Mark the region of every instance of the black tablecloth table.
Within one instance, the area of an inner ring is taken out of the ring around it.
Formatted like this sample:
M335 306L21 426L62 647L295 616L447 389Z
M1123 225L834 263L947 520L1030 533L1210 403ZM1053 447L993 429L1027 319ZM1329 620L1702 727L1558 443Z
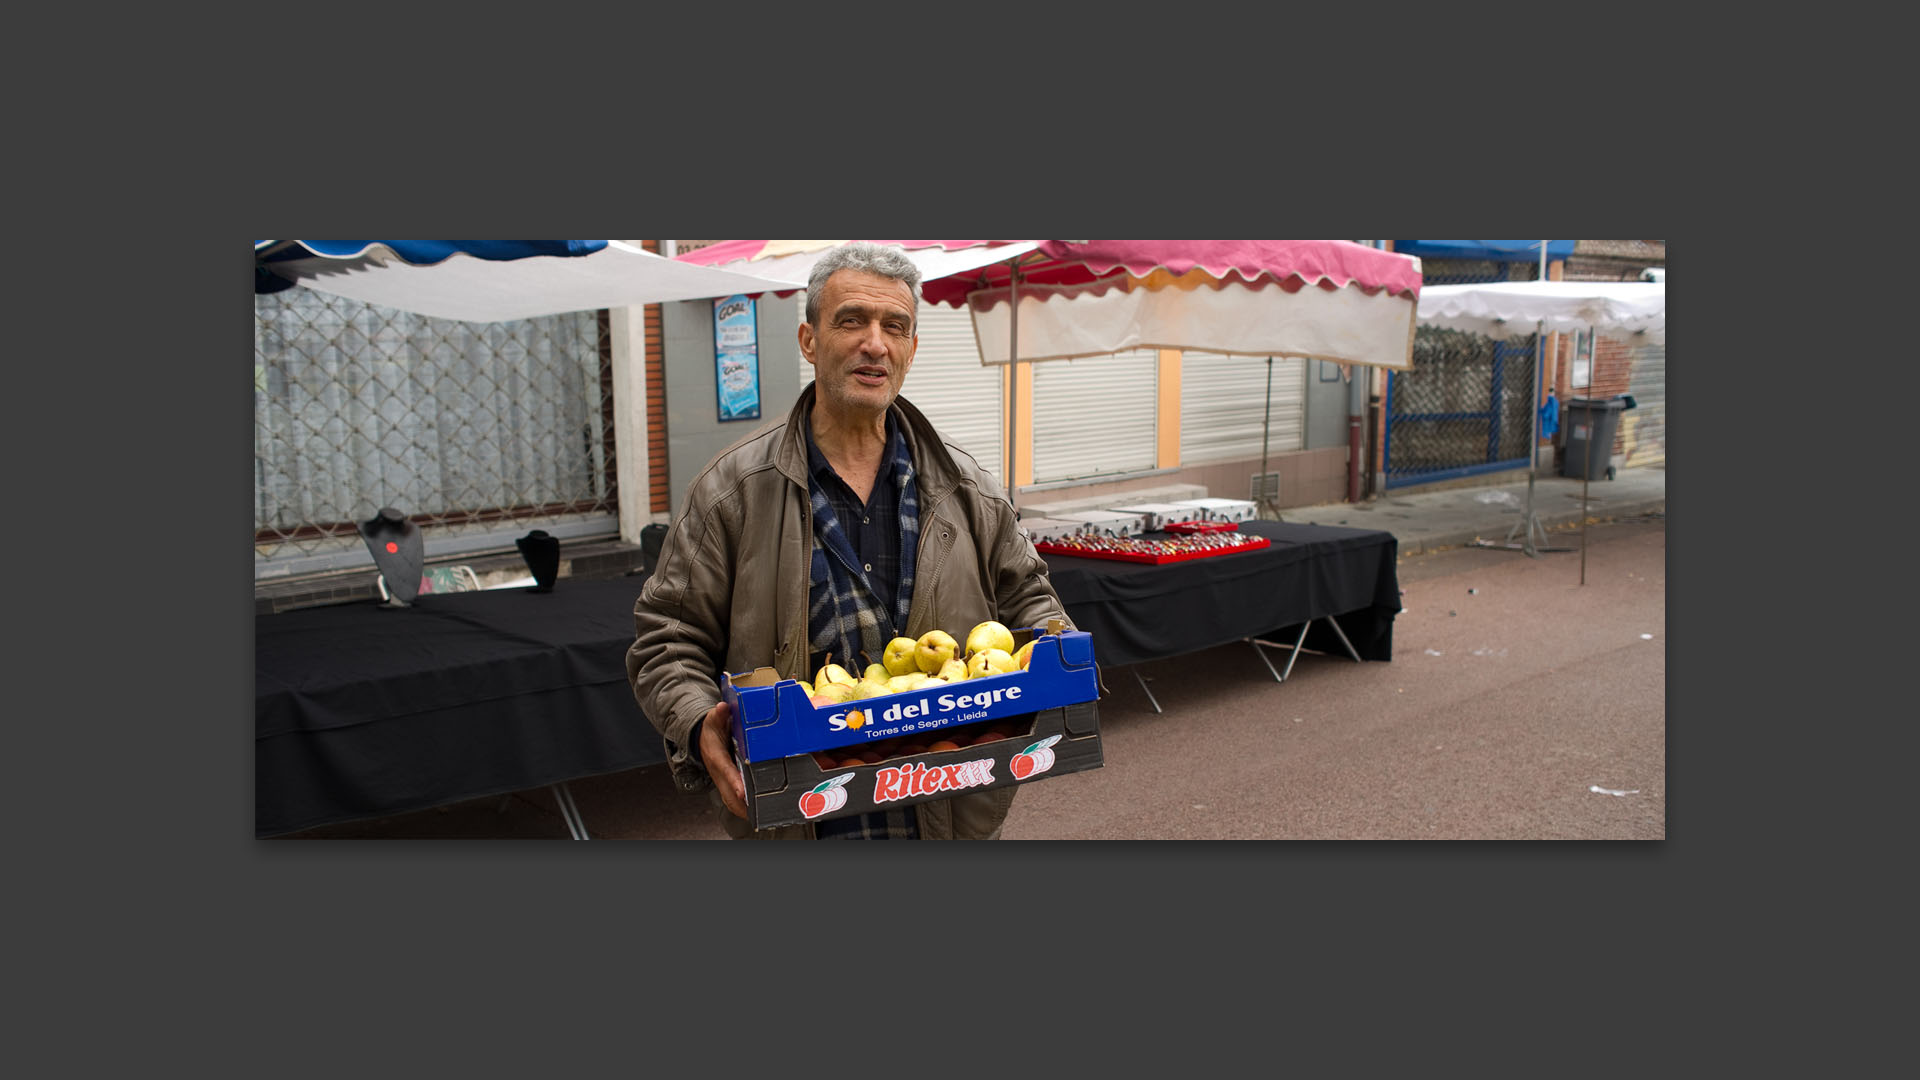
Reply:
M1238 525L1241 532L1268 538L1270 547L1179 562L1151 564L1046 554L1051 581L1076 627L1091 634L1096 658L1101 665L1120 666L1173 657L1227 643L1270 638L1292 646L1307 629L1301 648L1346 654L1336 624L1362 660L1391 660L1392 622L1401 607L1396 573L1397 539L1386 531L1251 520Z
M603 581L562 579L550 594L514 589L420 596L409 609L386 609L371 601L258 616L255 623L256 836L271 836L337 822L414 810L663 762L665 746L632 697L623 657L633 638L632 606L645 579L635 576ZM1334 617L1362 659L1390 661L1392 621L1400 606L1395 568L1397 542L1390 532L1249 521L1240 530L1270 539L1266 549L1159 565L1047 555L1051 581L1077 627L1092 634L1097 660L1105 666L1130 665L1248 639L1295 641L1304 626L1306 649L1345 651L1327 620Z
M256 836L270 836L352 819L418 810L470 798L553 785L572 826L576 819L563 785L566 780L663 762L665 746L632 697L623 658L633 639L632 609L645 578L634 576L605 581L561 579L550 594L519 588L421 596L408 609L386 609L371 601L255 617Z

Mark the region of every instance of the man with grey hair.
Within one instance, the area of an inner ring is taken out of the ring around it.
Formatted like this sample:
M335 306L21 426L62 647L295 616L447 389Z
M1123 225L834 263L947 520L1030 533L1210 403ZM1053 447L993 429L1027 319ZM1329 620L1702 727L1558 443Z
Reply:
M1068 618L1000 486L964 450L946 440L900 392L917 350L918 268L897 248L849 242L817 261L810 277L798 346L816 373L786 417L730 445L694 479L635 608L636 638L625 661L637 701L664 737L672 776L684 791L709 790L724 829L733 837L913 839L998 838L1016 789L1012 785L847 818L754 831L747 822L744 783L734 762L729 712L719 686L724 674L772 665L782 678L808 680L826 658L880 657L888 640L995 620L1018 628Z

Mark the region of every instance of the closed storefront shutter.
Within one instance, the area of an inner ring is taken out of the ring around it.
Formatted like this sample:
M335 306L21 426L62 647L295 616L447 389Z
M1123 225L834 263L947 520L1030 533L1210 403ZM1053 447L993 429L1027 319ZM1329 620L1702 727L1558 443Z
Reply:
M1004 436L1001 421L1002 368L982 366L969 314L964 310L922 303L919 308L919 345L913 365L903 385L902 396L919 408L942 433L970 453L982 468L1003 481ZM802 356L799 360L801 386L813 381L814 369Z
M982 468L1003 482L1004 434L1002 428L1002 367L982 365L969 312L942 305L921 303L919 310L919 345L914 363L903 387L903 396L919 408L944 435L970 453Z
M1633 349L1628 391L1635 399L1635 407L1620 414L1620 452L1624 466L1637 467L1663 464L1665 459L1665 349L1664 344L1639 346Z
M1182 355L1180 464L1186 466L1260 457L1268 415L1268 364L1266 358L1187 351ZM1298 451L1304 447L1306 359L1274 356L1271 367L1271 426L1265 437L1268 454Z
M1033 365L1033 479L1037 483L1148 470L1157 464L1157 350L1140 350L1073 360L1040 362Z

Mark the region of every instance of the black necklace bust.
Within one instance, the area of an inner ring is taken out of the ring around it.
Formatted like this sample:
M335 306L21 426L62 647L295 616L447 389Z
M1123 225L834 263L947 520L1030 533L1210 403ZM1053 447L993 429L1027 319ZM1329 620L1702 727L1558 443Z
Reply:
M408 608L418 593L424 565L424 542L419 528L397 509L386 506L374 518L359 524L358 530L366 543L383 578L389 599L382 606L388 608Z
M536 583L527 591L538 593L552 592L557 577L560 544L558 539L543 530L535 529L515 542Z

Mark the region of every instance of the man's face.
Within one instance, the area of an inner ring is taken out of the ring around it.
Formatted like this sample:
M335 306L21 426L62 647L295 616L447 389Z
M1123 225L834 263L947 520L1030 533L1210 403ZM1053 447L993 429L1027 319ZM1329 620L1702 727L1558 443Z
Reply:
M804 358L814 366L818 398L836 413L857 414L883 412L898 395L917 349L913 294L904 282L861 271L839 270L828 279L819 298L819 328L803 323L799 328L799 342Z

